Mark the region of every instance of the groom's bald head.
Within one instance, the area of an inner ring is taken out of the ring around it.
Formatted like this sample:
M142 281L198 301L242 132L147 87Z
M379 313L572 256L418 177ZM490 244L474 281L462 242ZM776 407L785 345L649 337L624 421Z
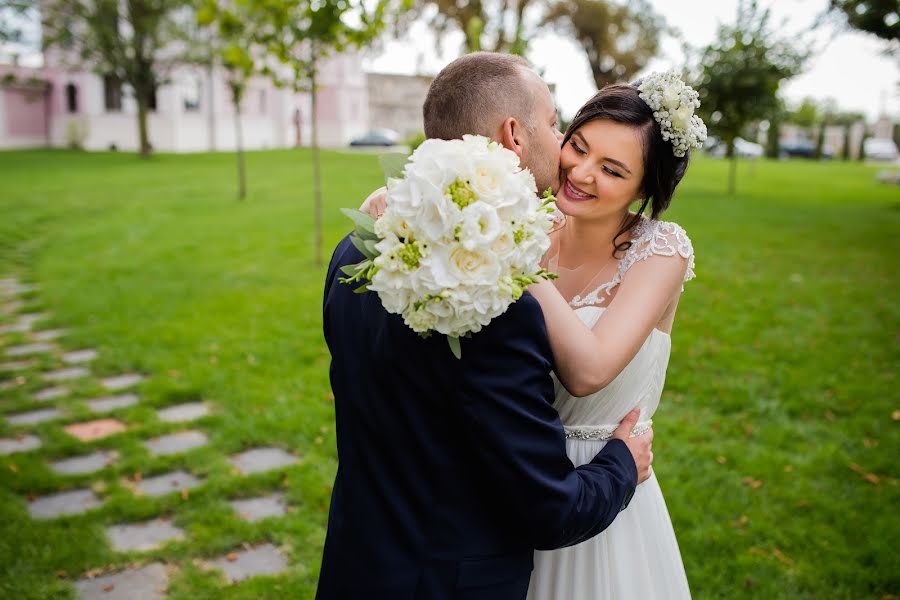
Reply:
M533 98L529 77L537 77L529 62L518 56L485 52L477 52L454 60L441 71L430 86L423 108L425 134L427 138L446 139L458 139L467 133L493 138L504 120L511 116L527 127L533 127Z

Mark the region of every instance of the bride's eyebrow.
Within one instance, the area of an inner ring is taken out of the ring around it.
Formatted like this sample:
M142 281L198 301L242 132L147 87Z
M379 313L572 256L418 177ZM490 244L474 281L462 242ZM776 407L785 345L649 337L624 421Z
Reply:
M614 159L610 157L603 157L603 161L609 162L618 166L624 170L631 176L632 172L625 164L618 160ZM572 137L577 136L582 144L587 151L590 147L586 140L581 132L575 131Z

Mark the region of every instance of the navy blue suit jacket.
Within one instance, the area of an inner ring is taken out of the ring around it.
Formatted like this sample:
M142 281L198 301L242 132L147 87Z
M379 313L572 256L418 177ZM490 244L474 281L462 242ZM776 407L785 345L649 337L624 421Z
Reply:
M553 406L552 356L539 303L528 293L476 335L462 341L462 359L454 358L443 335L423 339L405 325L400 316L386 313L376 293L353 294L353 286L339 283L340 267L364 260L346 237L337 247L328 270L324 303L324 335L332 355L331 382L335 400L338 465L316 599L419 600L520 600L526 596L534 549L553 549L581 542L606 528L630 499L636 485L636 466L625 443L612 439L590 464L575 468L566 455L563 426Z

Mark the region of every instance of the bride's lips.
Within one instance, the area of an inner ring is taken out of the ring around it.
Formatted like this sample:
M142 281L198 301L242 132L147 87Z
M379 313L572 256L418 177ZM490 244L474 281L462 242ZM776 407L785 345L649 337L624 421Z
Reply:
M570 180L566 179L563 188L565 195L570 199L574 201L586 201L594 199L595 196L586 193L572 184Z

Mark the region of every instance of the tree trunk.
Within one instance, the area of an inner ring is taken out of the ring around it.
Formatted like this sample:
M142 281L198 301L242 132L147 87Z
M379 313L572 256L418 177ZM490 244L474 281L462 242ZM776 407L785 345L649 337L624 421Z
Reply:
M323 238L321 180L319 153L317 106L316 73L316 50L314 46L312 56L311 82L312 134L311 146L312 154L313 176L314 206L315 220L315 266L322 266L322 252Z
M207 73L207 85L209 89L207 112L208 116L209 140L209 151L216 151L216 124L214 84L215 66L210 62Z
M236 150L238 173L238 198L240 202L246 198L246 185L245 164L243 146L240 105L241 101L241 94L233 89L234 125L235 125L236 145Z
M139 90L136 95L138 110L139 150L141 158L149 158L151 154L152 150L148 137L147 116L148 111L146 94Z

